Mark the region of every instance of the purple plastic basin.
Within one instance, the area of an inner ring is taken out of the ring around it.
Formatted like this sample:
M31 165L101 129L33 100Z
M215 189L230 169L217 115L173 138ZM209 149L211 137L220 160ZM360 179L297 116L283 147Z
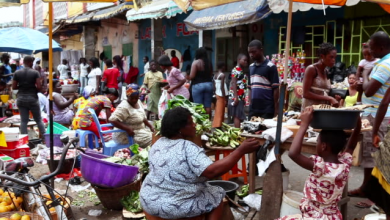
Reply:
M101 159L109 157L102 154L86 152L87 153L81 153L81 172L84 179L91 184L106 188L115 188L127 185L133 182L137 175L139 167L134 166L130 166L113 163L101 160Z

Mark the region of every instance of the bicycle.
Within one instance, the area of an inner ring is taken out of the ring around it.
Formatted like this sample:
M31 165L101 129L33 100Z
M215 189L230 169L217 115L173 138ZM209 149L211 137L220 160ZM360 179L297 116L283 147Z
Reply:
M12 188L15 194L20 194L23 192L28 192L24 194L25 199L30 207L34 210L30 211L41 215L46 220L52 220L52 216L50 210L50 208L54 207L56 211L58 220L69 220L64 211L64 206L68 201L60 196L57 199L56 194L61 195L53 189L49 184L49 180L55 176L58 175L64 163L68 149L70 148L71 144L75 145L80 139L77 137L70 140L65 137L63 142L65 145L58 165L55 171L36 180L29 173L29 167L31 167L35 164L31 158L20 158L7 164L6 170L0 172L0 187L4 187L8 192L8 188ZM43 183L49 195L52 202L48 206L45 202L47 199L40 190ZM70 202L69 205L69 211L71 212ZM64 202L64 205L60 203Z

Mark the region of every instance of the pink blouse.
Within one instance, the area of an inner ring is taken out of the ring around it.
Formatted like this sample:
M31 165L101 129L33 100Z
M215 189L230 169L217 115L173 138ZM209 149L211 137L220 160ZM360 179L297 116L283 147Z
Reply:
M173 87L180 83L183 79L185 79L180 70L174 67L173 66L169 74L168 75L167 81L168 81L170 87ZM181 95L188 99L189 99L190 95L189 91L183 84L182 86L178 88L173 91L173 95Z

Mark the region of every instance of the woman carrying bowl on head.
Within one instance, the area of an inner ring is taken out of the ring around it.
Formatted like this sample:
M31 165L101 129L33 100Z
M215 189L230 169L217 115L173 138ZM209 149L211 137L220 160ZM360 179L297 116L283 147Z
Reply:
M319 45L318 54L319 52L319 61L316 63L307 67L305 73L303 81L303 94L302 105L301 109L304 110L308 106L316 105L321 104L326 104L331 105L338 108L339 104L340 97L336 95L336 98L327 95L329 94L331 87L331 83L328 77L328 72L327 67L332 67L335 65L337 54L337 50L332 44L328 43L323 43Z
M124 144L128 144L128 136L134 137L134 141L142 148L145 148L151 145L152 139L152 132L154 132L154 128L148 121L146 117L145 111L139 98L139 86L136 84L131 84L127 86L126 95L128 99L122 101L115 110L109 119L112 124L117 128L127 132L117 132L113 133L113 140L117 143Z
M174 67L171 61L167 55L163 55L158 59L158 63L162 69L168 73L167 82L168 80L169 85L163 88L168 90L168 93L172 93L174 95L181 95L185 97L187 99L189 99L190 95L189 90L183 85L187 82L186 81L185 77L181 74L180 70Z
M189 218L204 215L206 220L220 220L223 212L222 200L225 195L225 191L221 188L217 186L212 186L206 182L220 176L227 172L240 160L243 155L257 150L259 143L256 139L250 139L245 141L227 157L214 162L206 155L204 149L185 139L193 138L196 134L195 124L193 121L191 113L187 109L180 107L166 111L161 122L161 133L162 137L152 146L149 152L149 167L150 171L142 185L140 193L140 199L143 209L147 216L149 215L167 219Z

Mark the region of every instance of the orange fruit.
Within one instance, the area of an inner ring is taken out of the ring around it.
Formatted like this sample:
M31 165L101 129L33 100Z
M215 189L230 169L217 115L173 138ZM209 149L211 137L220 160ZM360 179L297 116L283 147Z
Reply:
M21 204L23 202L23 198L22 197L18 197L16 198L19 204Z
M11 215L10 220L19 220L23 217L18 213L13 213L15 214Z
M1 218L0 219L1 220L9 220L9 218L3 217Z
M22 216L21 220L29 220L32 218L28 215L23 215L25 216Z
M7 203L8 205L12 203L12 201L10 197L4 197L3 200L3 202Z
M6 206L0 205L0 213L8 212L8 208Z
M9 204L5 202L1 202L0 205L1 206L7 206Z
M4 192L4 190L2 189L0 189L0 194L3 194Z
M11 211L16 210L16 206L13 204L11 204L7 206L10 210Z

